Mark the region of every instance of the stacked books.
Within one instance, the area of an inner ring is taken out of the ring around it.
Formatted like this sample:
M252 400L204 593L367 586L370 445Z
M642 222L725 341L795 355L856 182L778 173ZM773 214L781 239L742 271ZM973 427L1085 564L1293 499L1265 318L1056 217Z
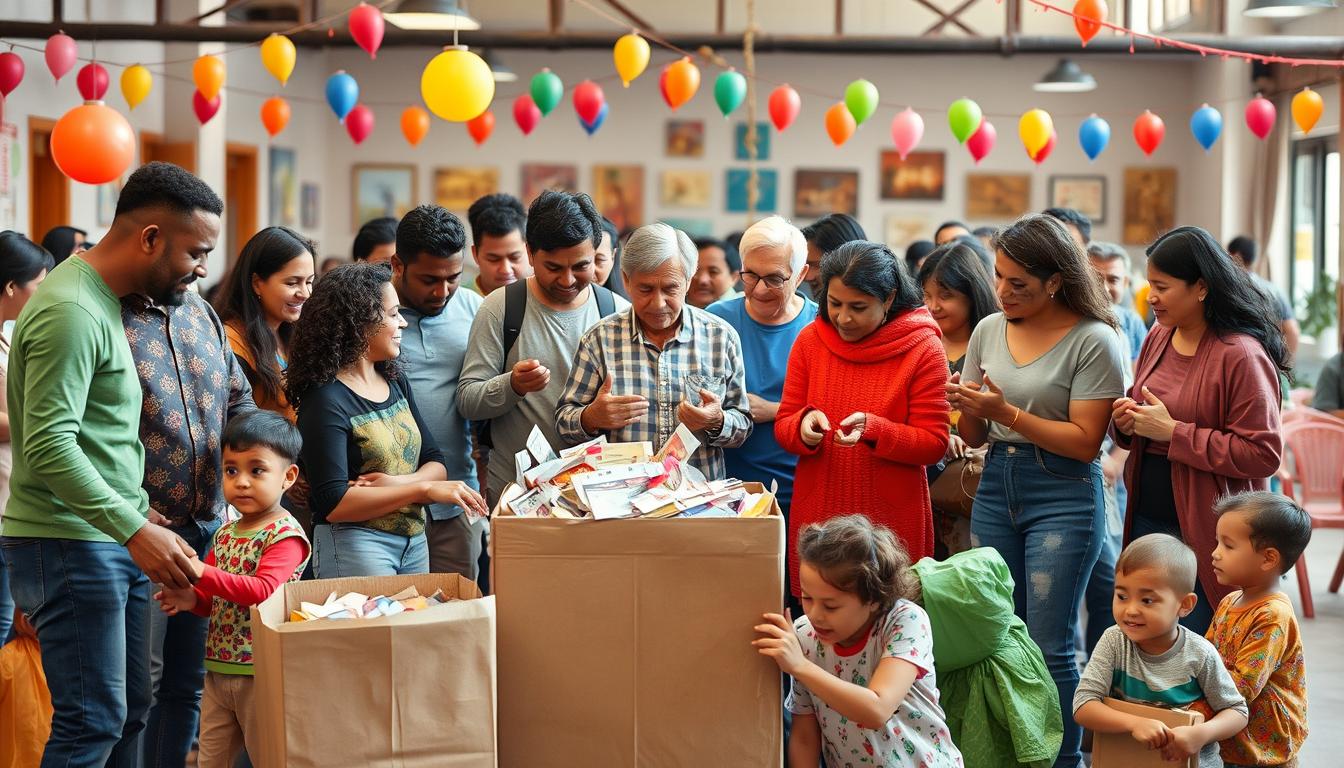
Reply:
M768 516L773 508L774 492L752 493L737 479L708 481L687 460L701 444L683 424L656 454L649 443L607 443L605 437L556 453L535 426L527 442L527 449L514 456L521 483L508 486L501 495L499 508L514 516L589 519Z
M371 619L413 611L424 611L451 601L440 589L429 597L421 596L413 585L391 596L369 596L353 592L338 597L333 591L323 604L301 602L299 608L291 610L289 622L327 619L337 620L346 619Z

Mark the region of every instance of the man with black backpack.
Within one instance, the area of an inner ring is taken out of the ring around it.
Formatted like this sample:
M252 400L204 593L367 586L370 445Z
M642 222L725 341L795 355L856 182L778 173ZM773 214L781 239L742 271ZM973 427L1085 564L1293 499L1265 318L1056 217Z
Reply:
M595 249L602 236L602 220L588 195L546 190L532 204L528 212L525 240L534 275L492 292L482 304L471 329L469 345L459 384L458 409L465 418L482 423L477 435L491 446L487 500L492 507L505 486L516 479L514 455L523 449L534 424L554 446L563 445L556 430L555 413L581 335L603 317L629 308L628 301L595 283Z

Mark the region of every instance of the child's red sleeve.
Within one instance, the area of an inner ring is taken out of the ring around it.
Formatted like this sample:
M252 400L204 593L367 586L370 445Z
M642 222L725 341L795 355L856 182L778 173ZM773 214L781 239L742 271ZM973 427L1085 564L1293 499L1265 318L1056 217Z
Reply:
M197 593L205 599L198 599L198 609L204 601L208 614L210 597L217 596L237 604L247 606L256 605L271 596L279 586L288 581L308 554L308 543L300 537L294 536L282 540L266 548L263 552L256 573L251 576L228 573L214 566L212 554L196 586Z

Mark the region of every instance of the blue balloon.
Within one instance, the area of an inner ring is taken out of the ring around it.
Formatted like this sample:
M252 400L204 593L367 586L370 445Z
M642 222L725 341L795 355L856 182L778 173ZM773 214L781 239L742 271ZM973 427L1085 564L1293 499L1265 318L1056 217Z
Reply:
M585 122L580 116L580 123L590 137L602 126L609 111L609 107L607 103L603 103L598 114L591 123Z
M1095 160L1107 146L1110 136L1110 127L1107 121L1093 114L1082 122L1079 129L1079 141L1083 150L1090 160Z
M1206 151L1210 150L1221 134L1223 120L1220 112L1206 104L1192 114L1190 125L1191 131L1198 142Z
M339 120L343 120L346 115L356 106L359 98L359 87L357 81L351 76L344 72L338 72L329 78L326 85L326 96L328 103Z

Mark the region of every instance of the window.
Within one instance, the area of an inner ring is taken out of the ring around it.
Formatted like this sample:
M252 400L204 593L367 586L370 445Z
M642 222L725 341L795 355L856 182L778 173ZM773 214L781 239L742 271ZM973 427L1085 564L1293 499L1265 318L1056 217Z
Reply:
M1222 3L1215 0L1129 0L1126 12L1129 27L1137 32L1160 34L1175 32L1192 33L1223 33Z
M1318 276L1325 273L1337 282L1339 277L1340 181L1340 159L1337 136L1324 136L1293 142L1290 188L1290 239L1288 251L1291 255L1290 292L1295 308L1300 312L1306 298L1319 282Z

